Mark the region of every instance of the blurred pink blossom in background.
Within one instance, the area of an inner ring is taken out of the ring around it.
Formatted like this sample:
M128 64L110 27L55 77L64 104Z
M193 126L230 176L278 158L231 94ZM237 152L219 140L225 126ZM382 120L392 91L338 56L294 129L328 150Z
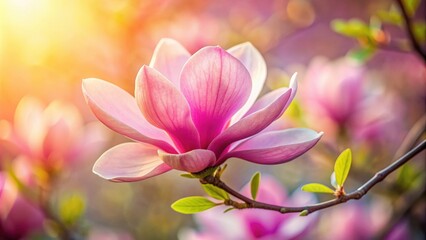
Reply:
M314 128L320 128L325 131L326 139L340 139L349 138L357 142L381 142L399 144L401 140L402 131L403 129L401 125L402 107L397 97L390 93L385 91L383 84L368 78L368 73L365 67L357 61L348 57L330 61L324 58L316 57L310 64L307 69L303 80L301 84L304 90L301 96L302 107L304 108L307 123Z
M280 88L256 100L265 83L266 67L262 55L249 43L243 43L226 51L219 47L205 47L192 55L181 45L173 39L162 39L157 46L149 66L143 66L136 77L135 98L123 90L112 84L98 79L84 79L83 84L83 91L90 107L100 121L115 131L142 143L124 143L109 150L100 157L94 167L94 172L107 179L118 181L132 181L141 180L164 173L172 169L191 172L199 172L208 167L219 165L229 158L236 157L259 164L274 164L283 163L293 159L307 151L318 141L322 134L309 129L292 129L259 133L282 115L296 93L296 83L294 78L289 88Z
M4 121L1 123L9 125L7 135L5 130L1 140L6 142L19 150L19 155L31 165L51 172L62 170L63 167L71 166L80 160L85 159L97 153L103 146L107 139L107 134L100 124L96 122L85 125L81 116L77 108L72 105L59 101L53 101L45 108L39 99L28 97L24 97L19 103L16 109L13 124L9 124Z

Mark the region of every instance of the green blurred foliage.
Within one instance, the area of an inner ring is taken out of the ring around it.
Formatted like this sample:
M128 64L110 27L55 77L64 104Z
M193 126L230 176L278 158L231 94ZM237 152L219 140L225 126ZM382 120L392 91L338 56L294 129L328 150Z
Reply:
M86 205L85 200L83 195L78 193L73 193L73 194L65 196L61 196L58 203L58 210L59 216L64 223L70 226L74 225L81 219L85 212Z

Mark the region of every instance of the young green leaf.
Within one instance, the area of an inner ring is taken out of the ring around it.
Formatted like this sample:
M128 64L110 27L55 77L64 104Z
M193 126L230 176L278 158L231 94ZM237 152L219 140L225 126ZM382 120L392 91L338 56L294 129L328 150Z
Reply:
M230 211L235 210L235 208L231 207L229 208L228 208L222 213L226 213Z
M344 183L348 175L351 166L352 156L351 151L350 149L346 149L340 154L336 160L334 168L335 175L338 186L343 186Z
M412 17L414 16L419 6L421 1L419 0L404 0L403 3L409 16Z
M375 47L371 46L370 47L366 47L358 48L350 50L347 54L348 57L353 59L357 61L362 63L365 62L371 58L377 50Z
M298 215L301 216L307 216L309 214L308 210L304 210Z
M257 195L259 187L260 179L260 172L257 172L252 176L251 181L251 191L252 199L255 200L256 200Z
M213 202L203 197L199 196L190 196L192 197L188 197L180 199L174 202L171 206L171 208L177 212L185 214L192 214L204 211L211 208L216 206L220 204L218 204Z
M364 22L360 20L356 19L352 19L348 21L341 20L337 19L336 19L331 22L331 28L336 32L343 35L350 37L356 38L368 36L370 31L369 26Z
M398 26L401 26L403 22L403 19L399 11L399 9L395 8L391 8L389 11L381 10L377 12L377 16L384 22Z
M414 34L417 40L421 43L422 43L426 42L426 23L424 22L420 22L414 22L413 24L413 28Z
M308 192L323 193L329 193L334 194L334 190L322 184L316 183L309 183L311 184L307 184L303 186L302 186L301 190Z
M221 200L225 200L229 199L229 196L227 192L222 189L215 186L211 184L202 184L202 186L205 192L210 196L216 199Z

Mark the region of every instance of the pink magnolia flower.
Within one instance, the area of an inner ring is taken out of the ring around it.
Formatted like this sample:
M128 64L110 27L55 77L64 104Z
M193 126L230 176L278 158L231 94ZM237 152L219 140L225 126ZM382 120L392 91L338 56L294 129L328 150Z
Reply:
M254 209L235 210L222 214L226 207L217 207L195 215L195 219L201 229L199 231L191 230L183 230L180 235L180 239L191 240L207 240L222 239L237 240L244 239L248 240L259 239L265 240L282 239L303 239L312 230L317 218L316 213L302 218L297 214L282 214L277 212ZM257 200L277 205L283 205L294 206L304 204L313 203L315 198L313 194L299 191L295 192L291 196L287 196L285 189L277 180L270 176L263 176L259 186L259 190ZM250 184L243 186L242 193L250 197Z
M379 84L374 85L370 82L366 81L368 76L365 68L357 62L349 58L345 58L334 61L329 61L323 58L315 58L306 71L303 84L305 90L301 97L302 102L305 106L306 115L306 119L308 123L325 130L324 131L330 133L329 137L344 133L349 135L352 139L358 140L378 142L384 139L391 140L398 142L402 129L399 117L401 109L395 96L385 93Z
M25 157L31 164L42 168L46 170L56 170L60 169L65 165L69 165L76 161L87 157L94 153L98 152L100 147L105 143L106 133L98 123L84 124L82 117L75 106L58 101L53 101L46 107L37 99L30 97L24 97L19 103L16 109L13 124L2 121L3 128L6 129L6 124L9 125L7 133L0 136L0 149L7 144L14 146L18 151L20 158ZM5 144L1 144L2 140Z
M173 169L191 172L198 172L210 167L219 165L229 158L234 157L261 164L277 164L286 162L295 158L314 146L322 134L308 129L292 129L259 133L282 115L296 93L296 83L293 78L291 87L278 89L256 100L264 84L266 73L265 63L259 52L249 43L240 44L226 51L219 47L204 47L191 56L187 50L176 41L164 38L157 46L149 66L143 66L136 77L135 98L115 85L102 80L92 78L83 80L83 92L90 107L99 120L113 130L138 142L120 144L107 151L99 158L94 166L94 172L104 178L116 181L132 181L141 180L158 175Z

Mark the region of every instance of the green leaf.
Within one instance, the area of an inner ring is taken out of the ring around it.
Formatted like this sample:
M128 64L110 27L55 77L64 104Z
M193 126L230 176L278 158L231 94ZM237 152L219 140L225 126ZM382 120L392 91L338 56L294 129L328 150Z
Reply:
M68 225L72 225L76 223L82 216L84 214L85 208L85 200L84 200L82 195L75 193L75 194L64 197L60 199L58 209L59 213L59 217Z
M230 211L235 210L235 208L231 207L229 208L228 208L222 213L226 213Z
M348 21L347 21L336 19L331 22L331 28L336 32L343 35L350 37L358 38L361 37L369 36L370 32L369 26L364 22L360 20L356 19L352 19Z
M183 173L185 174L181 174L180 176L191 179L198 178L189 173Z
M354 59L359 62L363 63L370 59L374 54L376 51L376 49L372 47L363 47L365 48L360 48L349 51L347 55L351 58Z
M391 24L398 26L402 26L403 20L403 19L398 9L394 8L391 8L389 11L381 10L378 13L377 11L377 15L383 22Z
M301 216L307 216L309 214L308 210L304 210L298 215Z
M211 184L202 184L202 186L205 192L210 196L216 199L221 200L225 200L229 199L229 196L227 192L222 189L215 186Z
M420 22L414 22L413 24L413 28L414 34L416 38L419 42L424 43L426 40L426 22L422 22L418 21Z
M303 186L302 186L301 190L308 192L323 193L329 193L334 194L334 190L322 184L318 183L309 183L311 184L307 184Z
M403 3L406 9L407 13L410 17L413 17L415 14L417 10L420 3L420 0L404 0Z
M400 187L397 189L410 189L415 186L417 181L415 180L418 180L420 175L421 175L422 169L417 168L412 165L406 164L400 168L396 182L398 187Z
M344 183L348 175L351 166L352 158L351 150L350 149L346 149L340 154L336 160L334 168L335 175L338 186L343 186Z
M256 200L257 195L259 187L260 179L260 172L257 172L252 176L251 181L251 195L253 200Z
M216 206L220 204L218 204L213 202L203 197L199 196L190 196L192 197L188 197L180 199L174 202L171 206L171 208L177 212L184 214L192 214L204 211L211 208Z

